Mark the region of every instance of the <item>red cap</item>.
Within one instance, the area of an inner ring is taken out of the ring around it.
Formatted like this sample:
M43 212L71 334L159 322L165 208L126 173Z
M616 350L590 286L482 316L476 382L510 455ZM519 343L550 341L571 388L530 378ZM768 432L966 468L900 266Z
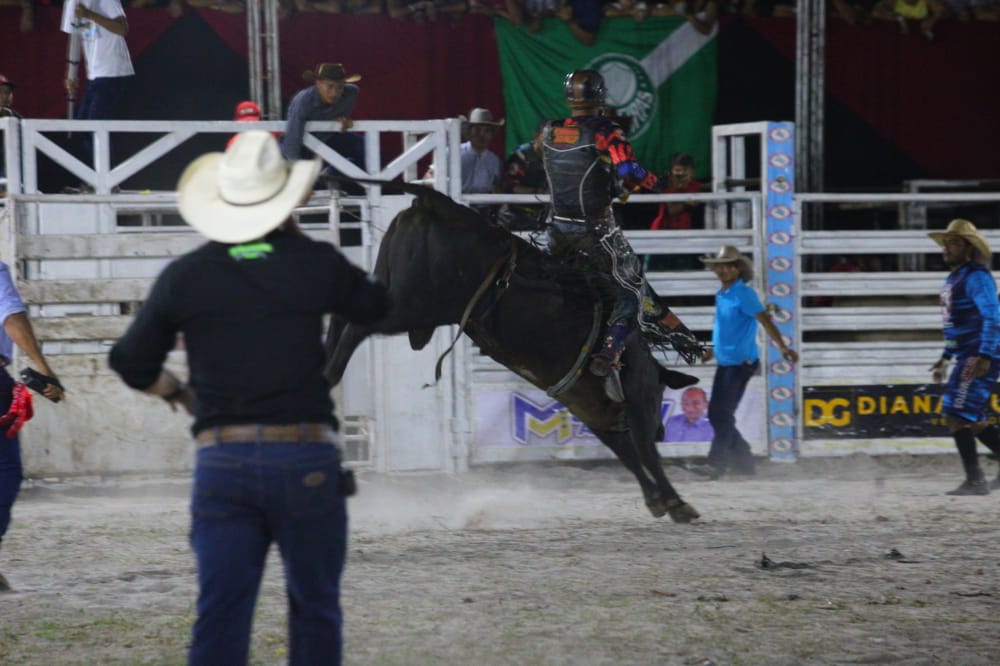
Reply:
M260 121L262 113L260 107L254 101L244 101L239 103L236 107L234 115L234 120L239 121Z
M8 79L4 74L0 74L0 85L6 85L12 88L16 88L16 84Z

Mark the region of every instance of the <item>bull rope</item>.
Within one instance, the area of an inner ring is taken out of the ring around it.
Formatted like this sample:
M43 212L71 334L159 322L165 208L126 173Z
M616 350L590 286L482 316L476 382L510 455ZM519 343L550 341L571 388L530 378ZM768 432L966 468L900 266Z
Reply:
M467 304L460 321L458 330L450 345L437 360L435 368L435 384L440 380L443 362L445 358L453 349L458 340L463 333L473 310L488 289L495 278L505 264L507 268L503 275L495 281L499 291L498 299L509 286L510 279L516 267L517 257L517 243L512 241L510 254L502 255L494 264Z
M596 302L593 307L592 326L587 339L581 349L580 353L568 372L560 381L546 390L546 394L550 397L555 398L572 387L582 374L583 368L601 330L602 310L600 303Z

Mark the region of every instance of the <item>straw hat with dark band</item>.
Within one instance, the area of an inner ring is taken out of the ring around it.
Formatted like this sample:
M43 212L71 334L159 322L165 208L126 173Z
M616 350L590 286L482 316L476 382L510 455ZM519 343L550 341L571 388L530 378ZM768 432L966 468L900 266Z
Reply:
M964 219L953 219L944 231L929 232L928 236L940 246L943 246L945 238L949 236L957 236L963 238L973 247L976 255L973 259L978 263L989 264L991 259L991 250L987 240L980 233L973 223Z
M734 246L725 245L720 247L719 251L714 256L706 256L700 257L701 261L710 267L711 265L729 263L738 263L740 268L740 279L744 282L748 282L752 279L754 274L752 262L745 256Z

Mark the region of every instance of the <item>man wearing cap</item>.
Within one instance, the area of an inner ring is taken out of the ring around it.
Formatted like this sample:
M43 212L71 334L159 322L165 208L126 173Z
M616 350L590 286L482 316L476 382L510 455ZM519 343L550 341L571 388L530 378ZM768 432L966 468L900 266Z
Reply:
M364 141L360 134L346 131L354 125L351 117L360 89L355 83L362 79L358 74L347 75L341 63L321 63L312 71L304 72L303 79L314 83L296 94L288 107L286 128L282 148L285 159L294 160L311 156L311 152L303 146L306 123L310 121L340 121L343 132L315 132L316 138L328 145L361 169L365 169Z
M945 346L942 356L931 368L933 380L937 383L944 381L949 361L955 360L943 394L941 407L961 458L966 478L950 495L987 495L991 489L1000 488L1000 476L988 485L978 462L976 438L996 454L1000 456L1000 428L987 422L985 412L1000 370L1000 364L996 360L1000 353L1000 307L997 295L997 286L990 270L991 252L988 242L970 221L962 219L951 220L945 231L927 234L942 248L943 261L950 270L941 294Z
M192 427L197 449L192 498L190 540L197 559L199 590L189 661L193 665L246 664L255 603L269 546L276 541L284 563L289 603L289 662L302 665L341 664L340 580L346 551L346 496L352 492L352 478L341 470L336 418L323 370L322 316L333 313L352 322L373 322L388 310L387 290L345 259L332 245L305 237L289 215L309 194L322 163L318 160L286 162L274 137L263 130L244 131L226 152L200 156L183 172L178 187L178 208L184 219L210 241L165 267L133 322L110 352L109 364L131 387L183 406L195 417ZM181 334L185 339L190 382L183 383L162 365Z
M712 477L716 477L727 471L750 475L755 473L755 464L750 447L737 428L735 414L750 379L760 372L759 350L756 343L758 323L763 327L786 361L797 363L800 357L786 342L754 290L749 284L753 277L753 264L733 246L722 246L715 256L700 258L715 274L722 285L715 297L715 316L712 339L714 349L707 349L702 356L706 362L715 357L717 366L713 381L708 416L714 433L707 459Z

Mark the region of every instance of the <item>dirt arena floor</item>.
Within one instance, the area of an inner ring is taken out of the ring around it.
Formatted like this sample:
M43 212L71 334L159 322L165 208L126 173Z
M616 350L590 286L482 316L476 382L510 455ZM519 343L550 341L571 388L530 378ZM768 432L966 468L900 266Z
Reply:
M648 516L635 483L617 464L539 466L481 470L458 477L362 477L360 494L351 500L352 535L343 593L346 663L372 665L569 665L1000 664L1000 494L973 498L944 496L959 480L957 456L860 458L763 465L757 478L707 481L675 467L667 468L683 495L703 513L701 522L682 526ZM186 478L31 486L21 495L0 563L16 591L0 595L0 665L183 664L195 594L193 559L186 541L188 519ZM256 619L252 663L285 663L285 606L279 561L272 552Z

